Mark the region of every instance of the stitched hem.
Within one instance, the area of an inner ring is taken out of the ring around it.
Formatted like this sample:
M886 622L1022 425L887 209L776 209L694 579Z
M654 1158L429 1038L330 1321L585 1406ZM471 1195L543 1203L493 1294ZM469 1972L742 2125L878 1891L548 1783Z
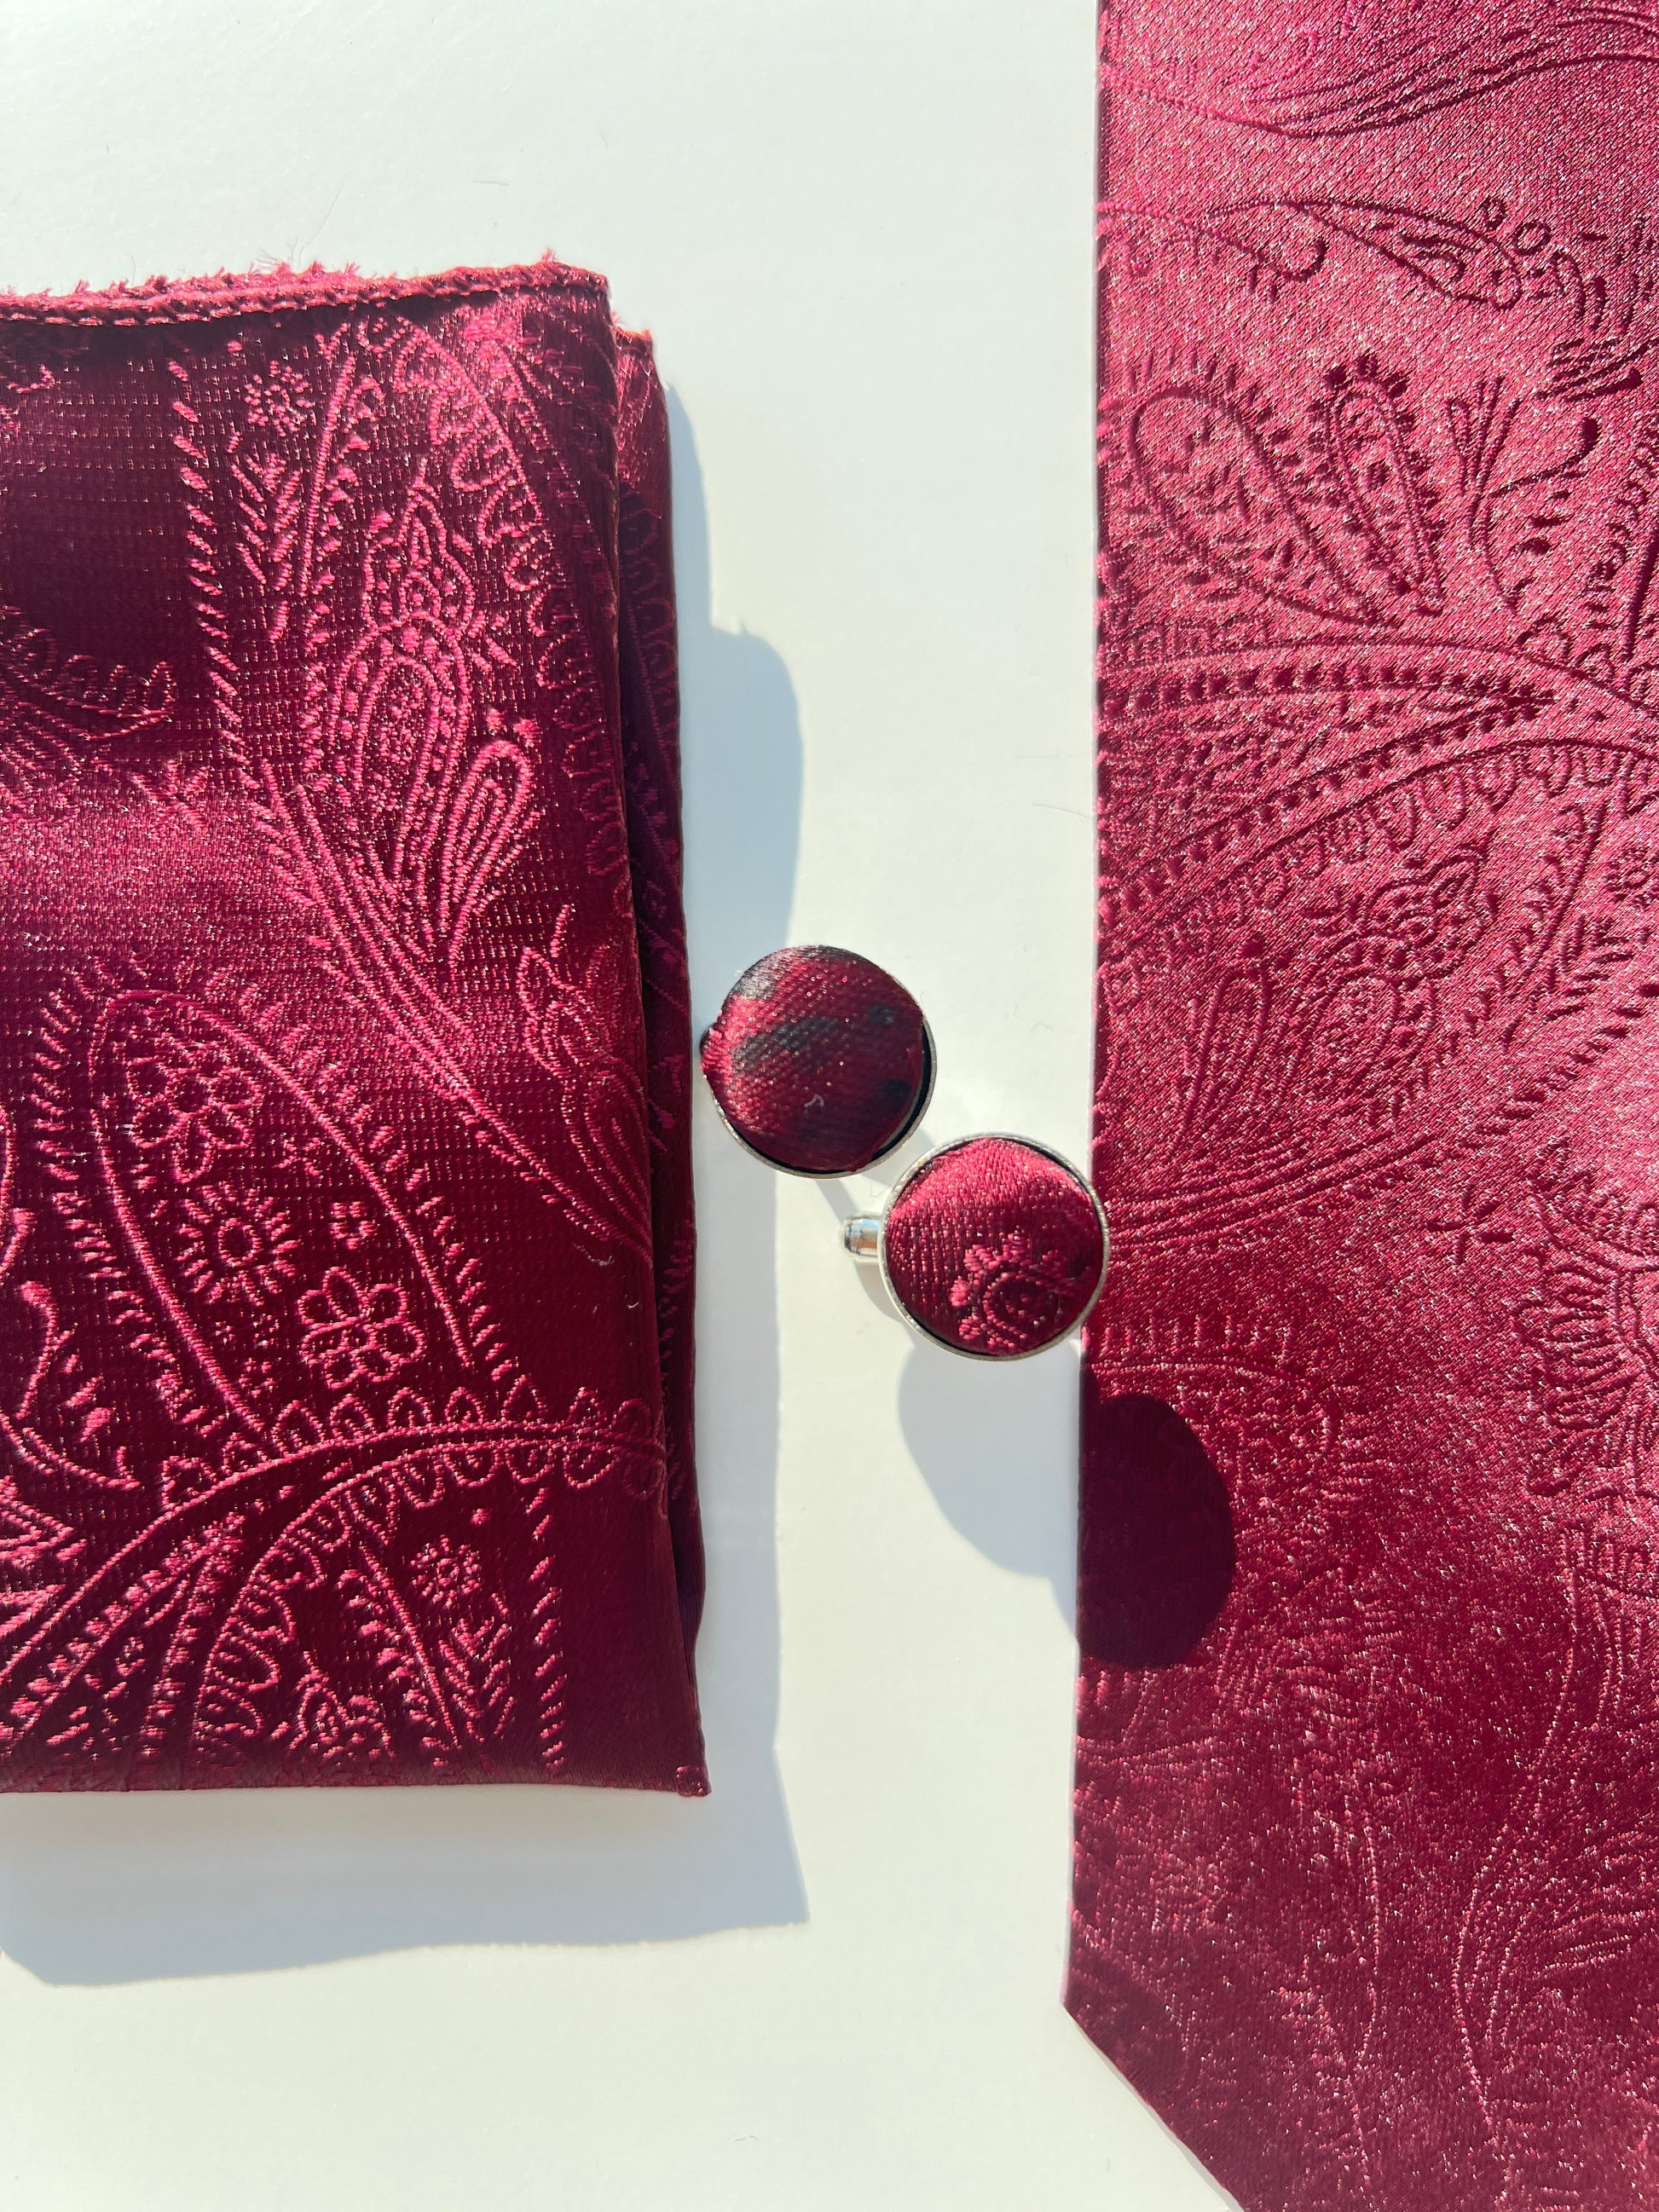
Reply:
M458 268L432 276L366 276L353 270L331 271L316 264L301 271L284 266L246 276L228 272L179 280L155 277L137 285L117 284L100 291L81 285L70 292L27 295L0 291L0 322L24 321L67 325L119 325L209 320L253 313L416 299L472 298L527 289L573 292L605 301L608 293L604 277L559 263L550 254L533 264L499 268Z

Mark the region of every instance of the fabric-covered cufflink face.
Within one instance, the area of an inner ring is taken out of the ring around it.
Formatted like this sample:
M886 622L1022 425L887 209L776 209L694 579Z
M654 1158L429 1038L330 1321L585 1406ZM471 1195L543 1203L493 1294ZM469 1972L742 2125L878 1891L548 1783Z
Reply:
M784 948L753 963L735 983L702 1043L702 1066L720 1112L738 1140L769 1164L801 1176L835 1176L860 1171L892 1151L918 1123L931 1094L934 1065L931 1036L919 1005L889 973L862 957L830 945Z
M950 1349L975 1358L1004 1359L1026 1357L1060 1340L1082 1322L1105 1279L1109 1242L1104 1212L1086 1182L1060 1157L1028 1141L1000 1135L981 1135L941 1148L918 1163L893 1190L880 1224L878 1249L884 1279L896 1302L919 1331Z

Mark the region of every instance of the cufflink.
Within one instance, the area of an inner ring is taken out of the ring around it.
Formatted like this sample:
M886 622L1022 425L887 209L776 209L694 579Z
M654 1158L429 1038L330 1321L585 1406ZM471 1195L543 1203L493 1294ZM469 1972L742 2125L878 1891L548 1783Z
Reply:
M860 956L827 945L781 949L757 961L737 980L701 1043L701 1066L717 1107L737 1140L770 1166L799 1176L833 1177L861 1171L895 1150L918 1124L931 1097L934 1073L933 1042L919 1005L889 973Z
M1110 1253L1107 1213L1088 1181L1059 1154L1026 1139L984 1133L933 1150L899 1178L880 1212L845 1221L842 1243L854 1257L877 1264L896 1310L918 1334L952 1352L976 1359L1020 1359L1048 1348L1078 1328L1102 1291ZM739 1144L769 1165L800 1176L837 1177L864 1170L893 1152L921 1123L935 1079L933 1036L918 1005L892 976L868 959L833 946L787 947L757 962L733 985L700 1046L702 1068L721 1116Z
M1006 1360L1027 1358L1058 1342L1080 1324L1101 1293L1109 1259L1109 1236L1105 1210L1089 1183L1063 1157L1028 1139L988 1133L945 1145L916 1162L896 1184L879 1215L856 1216L843 1224L843 1243L854 1258L876 1263L896 1307L915 1332L952 1352L974 1358Z

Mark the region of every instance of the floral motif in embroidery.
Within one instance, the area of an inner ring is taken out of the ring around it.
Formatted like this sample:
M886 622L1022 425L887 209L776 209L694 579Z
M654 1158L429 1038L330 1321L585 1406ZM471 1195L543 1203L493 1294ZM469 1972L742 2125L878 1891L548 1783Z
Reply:
M358 1250L375 1236L377 1224L361 1200L351 1200L332 1203L330 1212L330 1231L334 1242L348 1251Z
M374 1285L366 1291L347 1270L337 1267L327 1271L320 1287L307 1291L299 1301L299 1311L306 1330L300 1346L301 1359L319 1370L331 1390L343 1391L359 1381L382 1382L420 1357L425 1345L422 1331L409 1317L407 1295L400 1286L388 1282Z
M479 1593L483 1586L483 1570L477 1553L470 1547L444 1535L424 1546L414 1557L410 1575L416 1589L426 1601L444 1612L451 1612Z
M127 1089L137 1109L130 1127L133 1142L143 1149L165 1151L173 1176L180 1184L200 1182L222 1152L246 1151L249 1142L251 1117L262 1100L258 1085L234 1063L222 1046L212 1039L188 1040L165 1030L153 1034L149 1052L127 1061L125 1073Z
M262 1307L280 1296L296 1273L292 1256L298 1248L289 1216L276 1200L259 1192L243 1196L216 1187L199 1185L181 1203L179 1247L182 1273L189 1285L213 1304L231 1295L252 1307Z
M314 399L305 375L292 362L280 360L272 364L264 380L249 383L245 403L248 422L283 439L291 438L307 424L314 412Z

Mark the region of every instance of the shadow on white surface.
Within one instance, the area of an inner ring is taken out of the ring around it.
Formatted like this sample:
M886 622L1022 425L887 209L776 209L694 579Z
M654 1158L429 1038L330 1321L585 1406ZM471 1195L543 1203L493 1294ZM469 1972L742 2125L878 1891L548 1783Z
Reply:
M700 1255L700 1454L710 1594L697 1655L714 1794L703 1802L586 1790L526 1787L0 1797L0 1949L45 1981L95 1984L264 1970L416 1947L468 1943L604 1945L804 1921L806 1902L774 1754L780 1655L775 1533L779 1388L773 1178L758 1175L702 1111L697 1133L699 1203L707 1225ZM741 967L785 939L793 884L801 779L798 717L789 675L769 645L714 628L705 499L687 416L672 398L694 1008L705 1018Z
M977 1363L919 1341L899 1382L901 1425L913 1458L946 1519L988 1558L1010 1571L1048 1579L1066 1627L1074 1621L1076 1589L1078 1352L1071 1341L1029 1360Z

